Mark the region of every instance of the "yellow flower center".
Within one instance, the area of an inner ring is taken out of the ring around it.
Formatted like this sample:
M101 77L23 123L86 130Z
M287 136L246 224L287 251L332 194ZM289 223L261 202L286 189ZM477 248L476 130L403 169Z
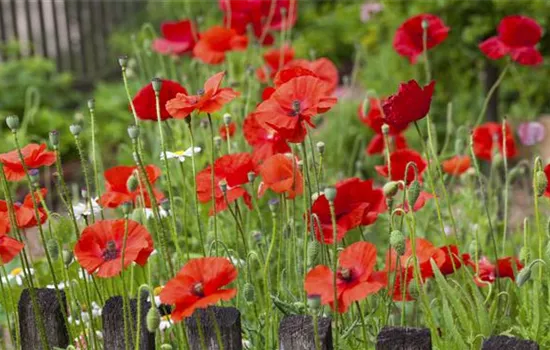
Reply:
M22 268L20 267L16 267L18 268L14 268L10 273L10 275L15 277L16 276L22 273Z
M180 151L171 152L177 156L183 156L185 152L184 150L180 150Z
M161 292L163 288L162 286L159 286L155 288L154 287L153 292L154 296L158 296Z

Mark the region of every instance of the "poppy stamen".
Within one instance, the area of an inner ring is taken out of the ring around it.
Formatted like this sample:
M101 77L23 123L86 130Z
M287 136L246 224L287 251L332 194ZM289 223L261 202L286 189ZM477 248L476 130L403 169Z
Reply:
M119 251L117 248L115 240L111 240L107 242L107 245L105 249L102 254L103 260L108 261L116 259L119 253Z
M340 268L339 274L341 279L347 281L347 282L351 281L352 277L352 272L350 269L346 268Z
M200 282L198 283L196 283L193 287L193 291L192 289L193 294L199 297L204 297L204 287L202 283Z
M201 89L197 90L197 95L202 96L205 94L205 91L202 87Z
M289 115L292 116L298 116L300 113L301 108L301 104L299 100L293 100L292 103L292 110Z

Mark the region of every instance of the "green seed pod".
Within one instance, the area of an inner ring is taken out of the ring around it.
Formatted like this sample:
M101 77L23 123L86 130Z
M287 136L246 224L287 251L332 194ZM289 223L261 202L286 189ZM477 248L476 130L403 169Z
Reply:
M316 265L321 249L321 245L320 244L317 240L313 240L308 243L307 250L307 265L310 267Z
M307 298L307 305L310 310L315 311L319 309L321 305L321 299L319 295L308 295Z
M73 254L71 251L67 250L63 250L62 253L62 257L65 265L70 265L73 260Z
M548 184L548 180L545 173L540 170L535 173L535 190L538 197L543 196L545 192Z
M11 115L7 117L6 118L6 123L10 130L14 132L18 130L20 126L20 124L19 117L15 115Z
M382 133L385 135L389 135L390 126L389 125L384 123L381 128Z
M81 133L82 129L82 126L80 124L76 123L72 124L71 124L69 128L72 135L77 136Z
M95 109L95 99L92 98L87 101L88 109L92 111Z
M131 217L131 219L141 224L147 223L146 222L146 216L143 210L141 209L135 209L132 213L130 217Z
M118 62L121 68L124 69L127 67L128 60L128 56L124 55L118 57Z
M128 179L126 185L129 192L132 192L136 191L139 185L139 181L137 177L133 173Z
M51 132L50 130L49 137L50 143L54 149L58 149L57 148L59 144L59 134L57 130L52 130Z
M317 142L316 146L317 150L320 155L323 155L325 151L325 143L321 141L320 141L318 142Z
M252 171L247 174L248 180L251 183L253 183L256 177L256 174Z
M216 149L220 149L222 145L222 140L220 136L215 136L214 138L214 142Z
M121 204L123 214L126 216L130 215L131 212L133 207L133 203L131 201L127 201L127 202L122 203L122 206Z
M412 208L416 202L419 196L420 192L420 185L419 181L415 180L413 180L409 187L407 191L407 195L409 207Z
M229 126L227 125L231 124L232 118L231 114L227 113L226 112L223 116L223 121L224 125Z
M383 190L384 194L387 198L391 198L395 196L399 190L399 184L395 181L390 181L383 186Z
M159 312L157 308L153 305L149 310L146 317L146 322L147 328L149 332L153 333L157 330L159 326L161 321L161 317Z
M333 187L328 187L324 189L324 194L326 198L329 202L334 202L335 198L337 194L337 190Z
M49 239L46 243L46 248L50 256L53 260L57 260L59 257L59 247L56 240L54 239Z
M243 290L244 297L247 303L250 304L254 303L256 299L255 296L255 290L253 284L246 282L243 288L244 288L244 292Z
M162 81L160 78L156 77L152 79L151 84L154 92L158 94L160 92L162 85Z
M404 254L406 246L405 242L405 238L404 234L400 231L399 230L395 230L391 232L390 237L390 244L395 250L400 257Z
M173 348L171 344L165 343L166 344L162 344L160 347L161 350L172 350Z
M130 125L129 125L127 129L128 134L131 140L135 140L139 137L140 133L140 130L138 126L134 124Z
M527 266L518 273L516 277L516 283L518 287L520 287L530 280L531 274L531 266Z

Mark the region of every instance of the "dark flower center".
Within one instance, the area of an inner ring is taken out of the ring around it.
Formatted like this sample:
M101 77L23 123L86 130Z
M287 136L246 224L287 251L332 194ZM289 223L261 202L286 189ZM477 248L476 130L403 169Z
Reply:
M193 294L199 297L204 297L204 287L202 283L201 282L194 284L192 291Z
M350 269L344 268L340 268L338 272L338 277L343 280L347 282L350 282L352 279L352 272Z
M300 113L301 108L301 104L299 100L294 100L292 103L292 111L289 112L289 116L298 116Z
M119 251L116 246L116 242L113 240L111 240L107 242L106 247L103 252L102 256L105 261L108 261L116 259L118 255Z
M201 88L201 90L200 88L197 92L197 95L202 96L205 94L205 90Z

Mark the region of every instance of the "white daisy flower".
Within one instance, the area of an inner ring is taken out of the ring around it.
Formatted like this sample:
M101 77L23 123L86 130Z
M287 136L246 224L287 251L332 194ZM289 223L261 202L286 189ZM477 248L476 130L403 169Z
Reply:
M73 323L79 326L81 322L89 323L90 319L90 314L87 307L84 304L80 312L80 318L75 320L71 314L68 318L68 323ZM92 305L91 312L93 318L101 317L102 313L102 308L94 301L92 301Z
M161 303L160 297L160 293L164 287L165 286L158 286L153 289L154 301L157 308L160 307ZM150 296L147 298L147 302L150 302Z
M197 147L191 148L190 146L187 150L183 151L176 151L172 152L166 151L166 158L169 159L177 159L181 162L184 162L186 158L189 158L193 156L193 154L197 154L201 152L201 147ZM164 160L164 152L161 152L160 157L161 160Z
M7 284L11 283L15 283L19 286L23 286L23 283L25 276L23 269L21 267L17 267L8 273L7 278L6 277L2 277L2 283L6 283ZM28 272L32 275L34 274L34 269L30 268Z
M171 319L170 315L166 315L161 317L161 321L159 325L159 328L161 332L162 332L169 328L173 325L173 321L172 323Z
M146 217L146 219L150 219L154 218L154 211L150 208L144 208L144 212ZM168 211L165 210L159 206L158 208L160 217L163 218L168 216Z
M100 213L102 209L100 205L97 202L98 198L97 197L93 199L92 200L92 205L91 209L88 202L80 202L76 204L73 205L73 209L76 220L79 220L91 215L91 214L93 210L94 215Z
M57 289L62 290L69 286L70 282L61 281L61 282L57 284ZM55 289L55 288L54 284L48 284L46 287L50 289Z

